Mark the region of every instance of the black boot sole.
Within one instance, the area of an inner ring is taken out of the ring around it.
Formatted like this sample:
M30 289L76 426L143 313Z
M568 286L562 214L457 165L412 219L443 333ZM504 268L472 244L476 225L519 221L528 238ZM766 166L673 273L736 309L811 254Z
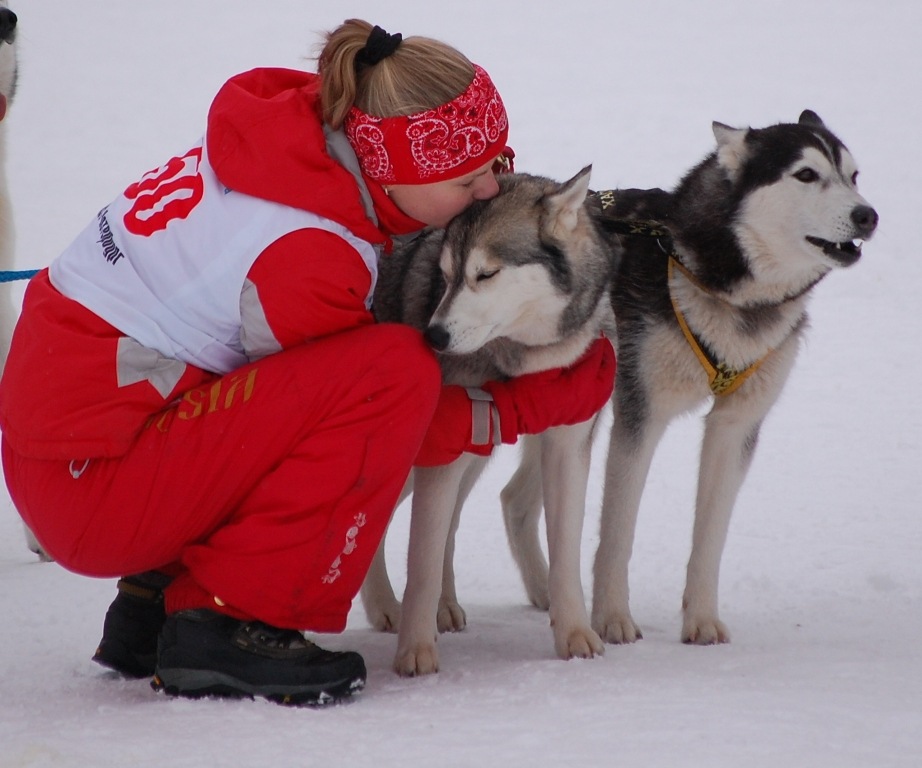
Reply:
M156 672L151 683L153 690L172 696L195 699L207 697L238 698L263 698L282 705L318 707L345 702L365 687L365 677L348 677L338 681L328 682L314 687L277 685L269 686L254 685L225 674L210 670L182 669L163 669Z

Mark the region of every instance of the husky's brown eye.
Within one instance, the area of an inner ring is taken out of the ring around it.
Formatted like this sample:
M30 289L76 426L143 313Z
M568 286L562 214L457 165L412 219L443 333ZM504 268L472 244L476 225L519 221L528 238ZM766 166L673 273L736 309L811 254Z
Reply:
M811 168L807 167L797 171L794 175L795 178L804 183L811 183L817 181L819 178L819 174Z
M499 269L491 271L478 273L476 277L476 281L479 282L491 279L497 274Z
M858 173L858 171L856 171L852 174L851 178L851 182L853 185L857 185Z

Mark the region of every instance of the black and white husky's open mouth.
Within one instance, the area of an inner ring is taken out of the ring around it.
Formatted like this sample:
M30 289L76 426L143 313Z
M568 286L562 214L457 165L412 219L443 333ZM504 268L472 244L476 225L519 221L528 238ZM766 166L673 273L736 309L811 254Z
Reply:
M849 265L857 261L861 254L861 248L864 242L859 239L846 241L838 243L825 240L817 237L807 236L806 240L813 245L821 249L829 257L834 259L844 265Z

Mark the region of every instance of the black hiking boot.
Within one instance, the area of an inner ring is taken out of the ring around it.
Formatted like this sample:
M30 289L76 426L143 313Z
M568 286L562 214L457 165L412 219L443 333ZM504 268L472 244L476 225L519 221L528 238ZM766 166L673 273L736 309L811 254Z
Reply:
M240 697L263 697L280 704L293 705L322 705L343 700L364 688L366 673L364 661L358 653L326 651L313 644L297 630L280 629L258 621L242 621L204 609L183 610L168 617L161 633L155 676L151 684L154 690L194 699L205 696Z
M117 582L118 593L108 610L104 621L103 636L93 656L94 661L127 677L134 678L151 677L154 673L156 661L158 636L166 618L163 603L163 589L172 578L158 572L152 571L122 578Z

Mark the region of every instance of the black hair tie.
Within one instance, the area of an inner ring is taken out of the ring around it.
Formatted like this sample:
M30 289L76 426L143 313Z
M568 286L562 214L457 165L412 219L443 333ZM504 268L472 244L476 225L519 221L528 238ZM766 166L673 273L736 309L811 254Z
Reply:
M394 53L402 41L402 35L399 33L391 35L377 25L372 30L365 45L356 56L355 62L357 66L373 66Z

